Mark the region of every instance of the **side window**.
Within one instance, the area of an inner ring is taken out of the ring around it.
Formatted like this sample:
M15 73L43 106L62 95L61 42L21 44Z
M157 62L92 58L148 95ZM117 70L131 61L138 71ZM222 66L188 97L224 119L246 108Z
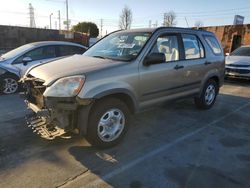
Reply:
M212 50L214 54L219 55L223 52L222 51L218 42L216 38L212 36L206 35L204 37L206 41Z
M34 61L38 60L43 59L43 48L38 48L33 50L32 50L24 55L24 57L29 57Z
M56 50L55 46L45 46L47 47L43 47L43 59L55 58L56 56Z
M73 46L74 53L77 54L83 54L86 50L86 49L79 47L75 46L74 48Z
M21 56L14 61L14 63L22 63L23 58L25 57L29 57L33 60L32 61L42 60L44 59L55 58L56 56L56 51L55 46L46 46L44 47L40 47L32 50L28 52L22 56Z
M55 58L56 56L55 46L44 46L46 47L42 47L32 50L24 55L24 57L30 57L33 61L40 60L44 59Z
M167 35L163 36L159 36L157 40L151 51L151 53L163 53L165 55L166 61L166 62L177 61L179 60L179 53L178 40L176 35Z
M185 55L185 59L196 59L203 58L204 56L204 49L201 43L195 35L186 34L182 34L182 36L184 47Z
M82 48L76 46L62 45L60 47L59 45L60 56L68 56L76 54L83 54L86 50Z

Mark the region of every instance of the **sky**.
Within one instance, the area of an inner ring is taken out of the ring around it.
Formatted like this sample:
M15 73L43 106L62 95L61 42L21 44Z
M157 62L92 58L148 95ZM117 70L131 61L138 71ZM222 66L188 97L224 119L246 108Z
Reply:
M126 5L133 11L133 17L132 28L138 28L149 27L149 22L154 25L161 26L163 22L163 16L165 12L174 11L177 17L177 26L182 27L192 27L196 21L202 21L204 26L228 25L233 23L234 15L239 14L245 17L245 23L250 23L250 0L170 0L118 0L68 0L69 4L69 17L72 26L82 21L90 21L96 23L100 29L101 19L103 19L103 35L118 29L119 16L124 6ZM65 0L0 0L0 25L29 26L29 3L31 3L34 8L36 27L44 28L45 27L49 28L50 22L49 16L52 12L52 29L58 29L58 9L61 13L62 23L61 23L64 28L63 22L66 18L66 8Z

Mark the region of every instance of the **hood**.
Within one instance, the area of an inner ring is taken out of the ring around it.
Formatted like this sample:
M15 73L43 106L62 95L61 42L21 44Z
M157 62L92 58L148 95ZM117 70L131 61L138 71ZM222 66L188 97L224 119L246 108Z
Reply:
M226 58L226 62L227 66L229 64L246 65L250 65L250 55L249 57L247 56L227 56Z
M108 59L103 59L85 56L83 55L75 55L73 56L57 60L40 65L32 67L26 74L25 77L29 74L33 76L34 77L41 79L45 81L44 85L50 85L56 80L63 77L77 75L82 75L89 72L94 71L112 66L116 66L115 65L124 63L125 62L116 61Z

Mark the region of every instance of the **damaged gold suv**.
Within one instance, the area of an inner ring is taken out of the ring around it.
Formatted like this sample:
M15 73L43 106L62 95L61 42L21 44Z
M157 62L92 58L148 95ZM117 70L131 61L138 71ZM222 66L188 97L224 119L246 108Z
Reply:
M122 31L118 31L110 34L95 44L82 55L76 55L33 67L27 71L21 81L26 89L23 94L28 107L32 112L27 118L28 123L39 136L48 139L53 139L66 133L77 130L81 135L85 136L90 143L99 147L111 147L118 143L124 136L128 128L130 115L162 102L180 98L193 96L196 106L202 109L210 109L215 102L219 89L223 83L225 63L222 49L214 34L206 31L178 28L168 28L162 27L154 29L142 29Z

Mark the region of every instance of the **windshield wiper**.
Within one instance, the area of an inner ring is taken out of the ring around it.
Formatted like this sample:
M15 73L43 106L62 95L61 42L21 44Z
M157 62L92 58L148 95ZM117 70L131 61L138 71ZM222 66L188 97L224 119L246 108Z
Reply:
M97 58L106 59L106 57L102 56L91 56Z

